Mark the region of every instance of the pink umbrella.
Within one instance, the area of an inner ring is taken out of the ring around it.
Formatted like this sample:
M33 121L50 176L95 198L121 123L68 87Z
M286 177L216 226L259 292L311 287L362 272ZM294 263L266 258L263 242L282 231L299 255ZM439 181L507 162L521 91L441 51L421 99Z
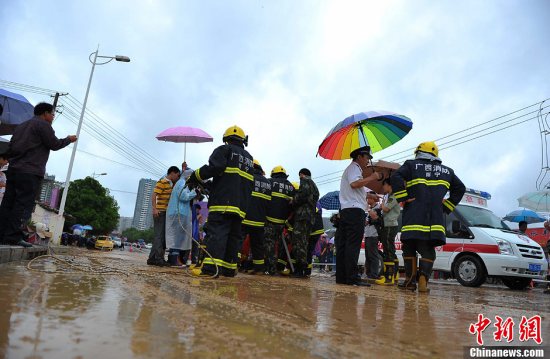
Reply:
M180 126L166 129L156 136L157 139L161 141L181 143L184 143L184 162L186 157L186 143L194 143L213 142L213 138L203 130L197 128Z

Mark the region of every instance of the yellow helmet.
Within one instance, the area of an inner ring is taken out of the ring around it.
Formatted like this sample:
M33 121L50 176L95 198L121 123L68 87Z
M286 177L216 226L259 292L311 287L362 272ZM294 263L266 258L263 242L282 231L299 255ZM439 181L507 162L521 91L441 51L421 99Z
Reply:
M271 175L278 173L282 173L286 175L287 174L285 169L280 165L275 167L274 167L271 172Z
M297 182L291 182L291 183L295 189L296 190L300 189L299 188L299 183Z
M239 127L235 125L233 126L232 126L227 129L226 130L223 135L223 141L225 142L230 138L236 139L242 141L245 145L245 147L248 143L248 136L245 135L245 133L242 128Z
M253 162L254 166L259 167L261 167L261 165L257 159L254 159Z
M428 142L423 142L419 144L414 153L416 154L419 151L433 154L434 156L438 157L438 148L434 141L426 141Z

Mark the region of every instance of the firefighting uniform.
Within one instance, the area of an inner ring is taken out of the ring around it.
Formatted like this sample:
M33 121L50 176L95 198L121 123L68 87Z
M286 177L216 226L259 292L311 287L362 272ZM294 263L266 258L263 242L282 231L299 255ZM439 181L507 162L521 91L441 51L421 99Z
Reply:
M241 222L245 218L253 187L254 179L252 171L253 163L252 156L241 146L233 144L225 144L215 149L209 159L209 163L195 171L196 179L201 180L213 178L208 204L209 213L208 220L208 231L205 239L206 249L212 257L206 256L203 261L202 273L212 275L216 273L216 264L220 274L226 276L234 276L237 268L237 259L238 245L241 238Z
M242 223L243 241L247 234L250 238L250 245L252 250L253 264L253 269L257 272L264 272L265 263L264 256L264 228L266 220L266 212L271 200L271 184L269 180L262 175L261 169L253 169L254 175L254 185L250 201L249 206L246 212L246 216Z
M265 235L265 250L266 270L272 274L276 271L278 259L285 263L286 255L282 244L283 236L283 231L285 227L285 222L288 218L290 213L290 201L294 195L294 187L287 179L286 173L274 173L270 179L272 193L272 197L266 214ZM276 246L279 250L277 255Z
M462 198L465 191L465 186L449 167L443 165L438 157L427 155L417 155L416 159L406 161L391 178L391 183L395 198L400 202L404 202L401 233L401 238L404 259L406 267L409 261L413 261L416 267L416 251L422 256L418 269L420 273L429 278L435 257L435 247L446 244L444 212L449 213L453 211ZM446 200L445 197L449 190L450 195ZM406 200L415 198L412 202Z

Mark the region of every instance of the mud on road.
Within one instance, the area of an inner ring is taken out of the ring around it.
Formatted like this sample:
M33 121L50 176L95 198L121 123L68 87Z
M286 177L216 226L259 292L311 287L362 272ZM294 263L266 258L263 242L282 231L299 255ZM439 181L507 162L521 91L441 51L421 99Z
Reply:
M542 336L550 332L550 296L543 294L541 289L518 291L495 287L468 288L456 285L431 284L431 293L427 295L401 291L394 287L351 287L334 284L334 277L316 273L308 280L238 274L236 278L200 279L191 277L182 269L145 266L146 255L140 253L79 251L75 257L67 257L80 266L87 265L91 269L83 274L75 273L72 267L48 258L33 263L34 271L28 270L25 262L0 265L0 357L17 358L174 358L191 357L212 358L299 358L420 357L451 358L462 357L464 346L476 346L476 337L468 332L470 324L476 322L479 314L494 320L495 315L513 318L517 326L523 316L530 318L536 314L542 317ZM486 345L495 345L492 328L482 333ZM517 335L513 345L536 345L533 341L526 343L518 342Z

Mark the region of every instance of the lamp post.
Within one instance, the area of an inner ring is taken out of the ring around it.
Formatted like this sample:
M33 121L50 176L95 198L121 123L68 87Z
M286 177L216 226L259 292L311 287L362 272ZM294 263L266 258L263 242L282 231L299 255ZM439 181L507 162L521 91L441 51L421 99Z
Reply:
M89 60L92 64L92 67L90 75L79 121L76 134L77 138L79 138L85 112L88 97L94 71L96 65L103 65L115 60L121 62L130 62L130 57L118 55L114 56L102 56L98 55L99 49L99 45L97 50L89 55ZM58 214L58 222L54 233L53 240L54 244L59 245L64 222L63 219L64 210L69 187L72 170L76 152L79 141L74 142L63 192ZM97 63L98 58L107 60Z
M106 173L95 173L95 171L92 175L93 180L94 179L100 176L103 176L108 174Z

